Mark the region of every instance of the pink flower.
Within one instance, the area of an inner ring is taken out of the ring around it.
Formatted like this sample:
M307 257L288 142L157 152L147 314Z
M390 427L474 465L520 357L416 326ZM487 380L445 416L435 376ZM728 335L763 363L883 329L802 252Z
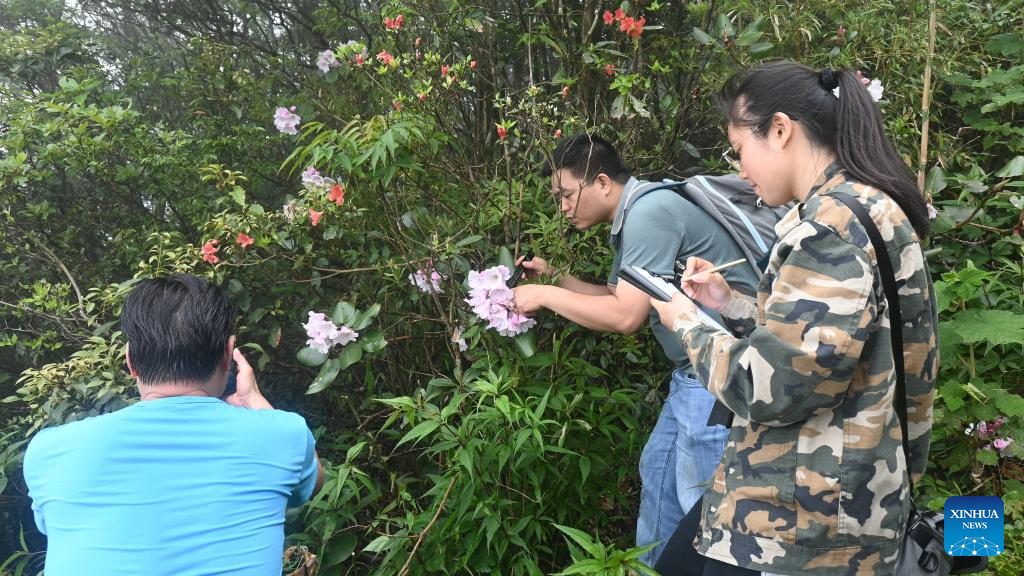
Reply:
M464 352L468 350L468 346L463 335L467 328L463 325L458 325L455 329L452 336L452 342L456 344L461 352Z
M504 266L496 266L479 272L470 270L468 281L470 288L470 298L465 300L472 308L474 313L488 323L488 328L498 331L502 336L514 336L527 331L536 324L534 320L520 314L514 310L514 292L505 285L510 276L510 271Z
M627 16L621 20L620 27L619 25L619 30L623 32L627 32L633 26L634 20L632 17Z
M303 184L308 184L314 186L319 186L324 184L324 179L317 170L313 166L309 166L301 175Z
M614 20L614 16L611 11L605 10L603 14L603 20L605 25L611 25Z
M430 267L429 273L424 269L420 269L408 276L410 283L418 288L422 292L427 294L436 293L442 293L443 291L441 284L444 278L436 269Z
M447 76L450 69L451 68L447 65L442 65L440 71L441 69L441 75L443 76Z
M562 136L562 132L561 129L556 129L556 131L554 133L554 138L558 139L559 138Z
M395 100L392 104L393 108L397 111L400 111L402 107L401 103L399 101Z
M615 72L615 67L611 64L606 64L604 68L604 71L607 76L613 76Z
M384 21L385 28L389 30L393 30L397 31L402 27L404 20L404 15L400 14L395 18L385 18Z
M615 11L614 16L616 21L620 21L624 19L626 15L625 14L624 10L620 7Z
M301 117L293 113L296 107L292 106L290 110L284 107L278 107L275 112L274 121L275 127L282 133L293 135L297 135L297 127L301 121Z
M359 53L355 55L355 60L357 64L357 65L361 65L364 63L365 59L363 54Z
M217 255L219 240L214 239L206 242L203 246L201 250L203 260L210 264L217 264L220 260Z
M343 346L358 339L358 333L345 326L338 327L322 313L309 311L309 321L303 325L308 337L307 345L320 352L326 354L330 348L336 345Z
M1000 438L993 441L992 445L995 449L1001 450L1009 446L1012 441L1012 438L1004 439Z
M570 90L569 86L564 86L561 92L562 97L564 98L568 97Z
M472 60L470 63L470 68L473 70L475 70L477 66L477 62L476 60Z
M315 227L318 225L325 211L317 211L312 208L309 208L309 213L311 220L312 226Z
M335 184L329 189L328 200L334 202L335 202L337 206L341 207L344 202L345 188L343 184Z
M504 126L498 125L496 128L497 134L500 140L502 140L506 139L507 135L507 130Z
M422 42L422 39L419 37L418 36L415 40L415 47L420 47Z
M328 49L320 53L317 60L317 67L325 74L329 72L331 68L335 67L339 64L333 51Z
M245 248L253 244L254 242L253 238L247 235L243 232L239 232L236 238L236 243L243 248Z
M427 94L425 93L419 93L418 96L418 98L420 102L424 102L426 100L427 96Z
M394 56L390 55L386 50L382 50L381 52L377 54L376 58L381 62L386 65L390 65L394 60Z

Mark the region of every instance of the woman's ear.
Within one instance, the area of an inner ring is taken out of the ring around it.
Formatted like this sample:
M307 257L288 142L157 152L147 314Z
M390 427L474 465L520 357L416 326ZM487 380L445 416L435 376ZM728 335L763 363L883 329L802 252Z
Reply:
M786 114L782 112L778 112L773 115L769 129L768 140L779 150L786 148L791 143L796 127L794 121Z

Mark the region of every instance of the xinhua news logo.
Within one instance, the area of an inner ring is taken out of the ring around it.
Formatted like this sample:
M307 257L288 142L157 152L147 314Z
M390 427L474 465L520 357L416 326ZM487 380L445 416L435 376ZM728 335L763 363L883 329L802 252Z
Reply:
M1004 504L1001 498L993 496L956 496L946 499L944 509L944 547L951 556L1000 556L1004 549Z

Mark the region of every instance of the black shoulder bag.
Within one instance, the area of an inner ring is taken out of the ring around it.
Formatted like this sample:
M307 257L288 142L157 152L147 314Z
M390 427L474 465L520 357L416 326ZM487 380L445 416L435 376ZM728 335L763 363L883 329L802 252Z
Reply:
M903 352L902 331L903 325L894 270L886 247L879 231L863 205L851 195L841 192L834 192L829 194L849 207L864 228L875 250L878 268L886 299L888 303L894 368L896 375L895 407L899 418L912 505L894 576L945 576L949 574L965 574L981 572L987 568L988 558L984 556L951 556L944 550L943 513L919 508L913 503L914 485L910 470L911 462L908 435L907 399Z

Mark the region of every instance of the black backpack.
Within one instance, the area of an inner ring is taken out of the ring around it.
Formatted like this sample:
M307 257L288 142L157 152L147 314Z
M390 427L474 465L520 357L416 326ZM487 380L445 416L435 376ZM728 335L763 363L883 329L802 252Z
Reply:
M765 260L776 240L774 226L792 207L791 203L773 208L763 203L746 181L734 175L719 176L698 176L681 182L668 180L644 183L632 190L624 205L623 222L628 215L629 209L643 196L656 190L670 189L699 207L723 227L740 248L756 276L760 277L764 273Z

